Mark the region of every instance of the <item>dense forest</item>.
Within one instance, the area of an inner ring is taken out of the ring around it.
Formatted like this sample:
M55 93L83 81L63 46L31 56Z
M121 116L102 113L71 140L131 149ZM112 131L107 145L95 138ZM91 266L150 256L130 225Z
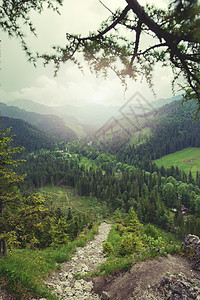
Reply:
M4 154L8 159L7 165L13 165L13 171L24 177L22 182L16 183L20 189L20 201L29 206L33 205L33 211L41 202L41 210L35 220L42 220L41 230L46 231L47 219L52 218L57 220L65 219L63 227L64 236L69 236L69 213L60 211L60 218L58 211L49 206L49 200L37 198L38 189L46 185L65 186L73 187L79 196L93 196L107 209L103 211L105 217L119 211L126 214L132 207L137 214L140 221L144 223L151 223L163 229L174 233L181 238L188 232L198 234L200 222L200 175L197 170L195 178L191 173L187 174L178 168L173 166L168 169L157 167L153 160L162 156L190 146L199 147L200 135L200 124L198 119L194 122L192 118L195 111L195 103L187 103L181 104L178 100L159 109L155 118L147 120L145 126L152 129L152 133L144 142L137 145L127 145L115 154L109 153L107 149L102 149L102 145L98 142L78 141L56 143L40 130L25 121L3 117L3 129L11 124L12 130L2 130L2 139L5 149L9 149L14 154L21 151L12 151L12 147L26 146L22 157L23 161L18 165L7 157L6 150ZM43 247L50 246L51 237L47 238L47 244L39 240L42 234L39 229L39 233L33 229L31 239L26 236L25 229L15 230L17 224L12 220L12 225L8 232L15 232L15 242L24 247L28 242ZM82 228L82 220L78 216L80 224L72 218L75 228ZM83 159L92 162L89 167L82 163ZM183 215L183 206L188 210L189 217ZM11 233L10 245L14 242ZM3 218L8 217L5 213L3 209ZM11 138L11 134L15 133L18 135ZM17 214L16 221L22 213ZM7 141L12 146L6 146ZM26 243L22 240L25 235Z
M104 148L101 142L87 139L70 141L60 139L55 141L36 127L24 121L6 117L2 117L3 125L0 131L1 152L0 177L1 181L0 206L1 210L0 219L1 224L0 235L0 251L2 257L10 255L14 249L37 251L54 251L72 243L93 227L93 222L98 220L92 214L79 210L72 210L69 204L68 193L64 194L61 207L55 199L59 197L47 192L41 192L44 187L59 187L64 190L70 188L77 197L89 197L103 209L100 218L112 218L120 220L121 224L114 229L114 234L119 235L120 244L116 251L116 256L123 258L143 249L151 242L155 253L156 245L167 244L163 234L172 234L176 239L181 240L189 233L198 235L200 228L200 171L196 172L195 176L191 172L187 173L173 165L167 169L163 166L159 167L155 164L154 159L190 146L199 147L199 134L200 130L199 118L195 122L191 119L195 108L187 103L181 106L179 102L174 102L159 109L156 116L147 120L145 126L151 129L151 134L145 137L141 143L135 144L128 143L122 148L114 153L112 149ZM115 246L108 243L104 247L105 253L111 255ZM133 231L133 223L137 225L137 230ZM158 238L155 239L149 234L153 234ZM21 146L26 146L23 152ZM134 240L137 246L132 245ZM5 128L11 126L10 130ZM122 230L121 226L127 228ZM63 261L59 256L58 260Z
M143 163L147 160L152 160L157 159L163 156L183 149L187 147L200 147L200 127L199 116L195 121L193 117L195 112L196 106L195 101L192 101L182 104L181 101L176 101L159 109L156 118L147 121L146 126L147 127L151 128L153 135L152 133L151 137L146 136L146 142L137 146L133 145L129 145L119 153L121 161L130 164Z
M36 151L40 149L45 149L54 150L55 148L55 141L42 131L37 128L29 123L22 120L13 118L5 117L1 117L0 122L1 126L2 124L2 129L5 129L11 127L11 131L10 131L9 135L12 136L13 142L12 140L12 145L16 147L24 147L23 152L29 153L33 151Z

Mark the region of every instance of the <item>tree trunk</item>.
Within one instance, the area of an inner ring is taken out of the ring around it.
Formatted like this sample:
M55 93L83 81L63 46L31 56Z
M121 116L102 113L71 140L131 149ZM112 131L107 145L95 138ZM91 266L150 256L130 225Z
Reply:
M2 240L3 248L3 256L7 256L7 243L5 239Z

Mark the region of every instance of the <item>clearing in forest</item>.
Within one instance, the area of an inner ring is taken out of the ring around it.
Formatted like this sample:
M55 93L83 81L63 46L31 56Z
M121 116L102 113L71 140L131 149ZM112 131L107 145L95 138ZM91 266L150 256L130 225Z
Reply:
M174 167L178 166L178 168L182 170L186 173L189 173L190 170L192 174L195 178L196 172L197 170L200 171L200 148L189 147L179 151L175 152L175 153L164 156L161 158L156 160L155 162L158 167L164 166L165 168L169 168L173 165Z

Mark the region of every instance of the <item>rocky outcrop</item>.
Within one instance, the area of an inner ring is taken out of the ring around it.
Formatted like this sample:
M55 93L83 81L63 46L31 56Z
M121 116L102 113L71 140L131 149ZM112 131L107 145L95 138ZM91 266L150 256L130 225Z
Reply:
M182 245L183 246L188 257L190 259L192 268L198 271L200 271L200 239L198 236L189 234L190 235L186 236L185 241Z
M157 299L162 300L194 300L192 299L200 300L200 288L199 284L200 284L199 280L196 278L190 278L186 277L183 273L173 274L168 272L160 281L159 283L152 286L149 285L147 289L138 297L131 297L127 299L132 300L140 300L138 299L145 300L153 300Z
M111 227L111 225L104 222L99 226L99 232L96 236L94 240L90 241L85 247L78 249L72 259L68 262L63 263L61 266L61 271L58 273L53 273L48 279L45 283L48 287L52 288L53 291L59 298L64 299L73 300L86 299L84 300L100 299L98 295L92 292L93 286L93 281L89 279L85 279L78 280L74 278L75 274L79 273L83 275L96 269L99 264L103 263L106 259L103 253L102 244L106 240Z
M200 289L199 285L200 283L198 279L194 279L188 278L183 274L182 273L176 274L172 274L168 273L163 278L159 287L160 292L162 293L162 297L164 297L164 299L171 300L180 300L184 299L186 300L195 299L200 300Z

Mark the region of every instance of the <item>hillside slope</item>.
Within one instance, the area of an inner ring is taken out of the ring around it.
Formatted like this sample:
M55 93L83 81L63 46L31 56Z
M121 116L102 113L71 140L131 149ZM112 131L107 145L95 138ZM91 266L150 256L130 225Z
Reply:
M162 285L163 278L166 277L166 273L178 274L176 273L182 274L192 282L200 275L192 270L190 265L186 259L182 257L178 256L174 256L168 255L168 257L159 257L161 258L146 261L138 262L132 266L130 272L119 272L113 275L106 276L102 277L97 277L93 279L94 286L93 291L97 294L101 296L105 295L108 297L104 299L115 299L122 300L127 299L131 300L142 299L150 300L157 299L161 300L170 299L198 299L196 298L166 298L162 290L163 289L159 290L160 285Z
M26 152L30 152L35 151L41 149L48 149L53 150L55 147L53 140L46 134L40 130L36 127L30 124L29 123L19 119L10 118L6 117L1 117L0 122L0 126L1 124L3 129L11 127L10 135L17 135L12 137L13 141L12 145L15 147L24 147Z
M137 161L154 160L166 155L183 149L187 147L200 147L200 120L199 116L195 122L193 118L196 110L196 101L191 101L181 104L181 101L175 101L154 111L144 114L126 117L119 120L114 120L102 128L95 137L99 144L105 146L115 152L119 152L120 158L123 157L123 161L127 158L126 163L131 164L135 162L137 157Z
M37 127L41 130L52 136L54 136L58 139L61 140L70 141L76 139L77 137L76 133L71 129L65 125L64 121L60 117L53 115L42 115L37 113L29 112L26 111L13 106L8 106L4 103L0 103L0 112L1 116L24 120Z

